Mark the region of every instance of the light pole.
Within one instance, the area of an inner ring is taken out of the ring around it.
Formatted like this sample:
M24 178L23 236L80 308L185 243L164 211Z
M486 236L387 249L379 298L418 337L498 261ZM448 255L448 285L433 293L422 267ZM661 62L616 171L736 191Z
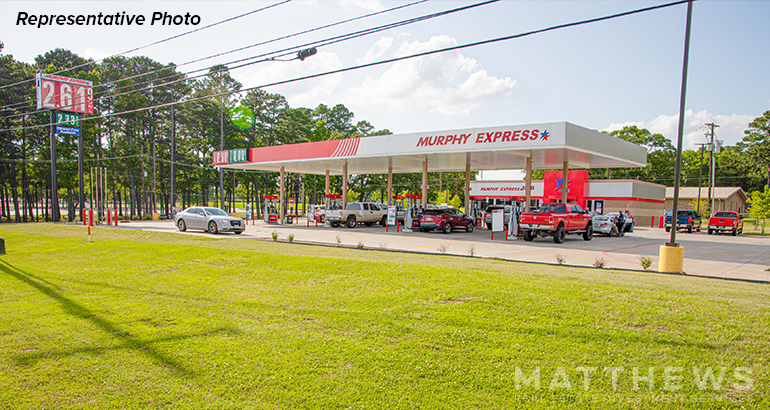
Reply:
M702 186L702 166L704 153L703 151L703 147L708 144L702 143L697 143L699 144L694 144L700 146L700 150L701 156L699 167L699 179L698 177L699 184L697 210L698 215L700 215L701 190Z
M676 226L678 214L678 208L680 181L682 145L683 141L687 76L692 15L693 0L689 0L688 2L685 38L680 101L676 163L672 217L672 225L670 241L660 248L659 257L659 272L674 272L681 273L683 270L684 248L679 246L676 242Z

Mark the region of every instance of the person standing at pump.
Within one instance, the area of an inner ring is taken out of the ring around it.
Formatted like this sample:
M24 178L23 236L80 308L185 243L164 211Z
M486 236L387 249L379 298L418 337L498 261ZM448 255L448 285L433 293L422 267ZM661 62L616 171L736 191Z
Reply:
M618 229L618 233L620 237L624 237L625 225L625 217L623 211L619 211L617 221L616 221Z

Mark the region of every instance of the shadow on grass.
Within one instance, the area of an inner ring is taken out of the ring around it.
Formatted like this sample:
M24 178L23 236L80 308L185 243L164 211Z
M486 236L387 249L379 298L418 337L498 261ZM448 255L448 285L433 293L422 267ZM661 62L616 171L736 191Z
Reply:
M11 265L4 261L0 260L0 272L15 278L34 288L44 295L59 303L66 313L79 318L88 321L111 336L120 340L122 346L106 348L98 347L80 348L57 352L42 352L18 356L14 360L20 365L29 365L39 360L51 357L60 357L80 353L100 353L108 350L121 349L129 349L138 351L177 373L184 376L193 376L193 372L177 361L151 347L153 343L178 340L204 336L220 333L237 333L237 329L221 328L196 334L172 336L150 341L143 341L129 335L126 331L122 330L112 323L98 316L94 312L57 292L53 286L45 284L35 277Z

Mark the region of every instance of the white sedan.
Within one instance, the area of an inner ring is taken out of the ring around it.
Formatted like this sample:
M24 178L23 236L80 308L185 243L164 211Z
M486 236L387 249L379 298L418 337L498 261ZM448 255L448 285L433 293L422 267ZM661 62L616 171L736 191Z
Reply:
M175 224L182 233L188 229L199 229L214 234L221 232L232 232L236 234L240 234L244 231L246 226L244 220L238 217L231 216L226 212L219 208L211 207L190 207L176 214Z

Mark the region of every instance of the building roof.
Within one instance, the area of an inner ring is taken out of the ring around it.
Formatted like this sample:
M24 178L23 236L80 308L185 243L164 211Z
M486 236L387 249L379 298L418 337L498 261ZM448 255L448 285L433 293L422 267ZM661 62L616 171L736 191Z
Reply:
M383 174L391 167L394 173L421 172L426 159L430 171L464 171L467 163L474 170L524 169L528 157L532 158L533 169L560 169L567 160L571 168L583 168L644 167L647 161L647 153L645 148L600 132L565 122L548 123L462 129L378 136L253 148L248 149L248 155L242 150L239 156L228 155L228 151L214 152L214 165L222 168L279 171L282 167L288 172L341 175L343 170L343 164L347 164L349 174Z
M744 201L748 198L746 194L741 187L715 187L712 191L712 196L717 199L725 200L738 193ZM689 200L698 198L698 187L680 187L679 198ZM673 199L674 193L674 187L666 187L666 199ZM701 198L707 198L708 192L708 187L701 187Z

